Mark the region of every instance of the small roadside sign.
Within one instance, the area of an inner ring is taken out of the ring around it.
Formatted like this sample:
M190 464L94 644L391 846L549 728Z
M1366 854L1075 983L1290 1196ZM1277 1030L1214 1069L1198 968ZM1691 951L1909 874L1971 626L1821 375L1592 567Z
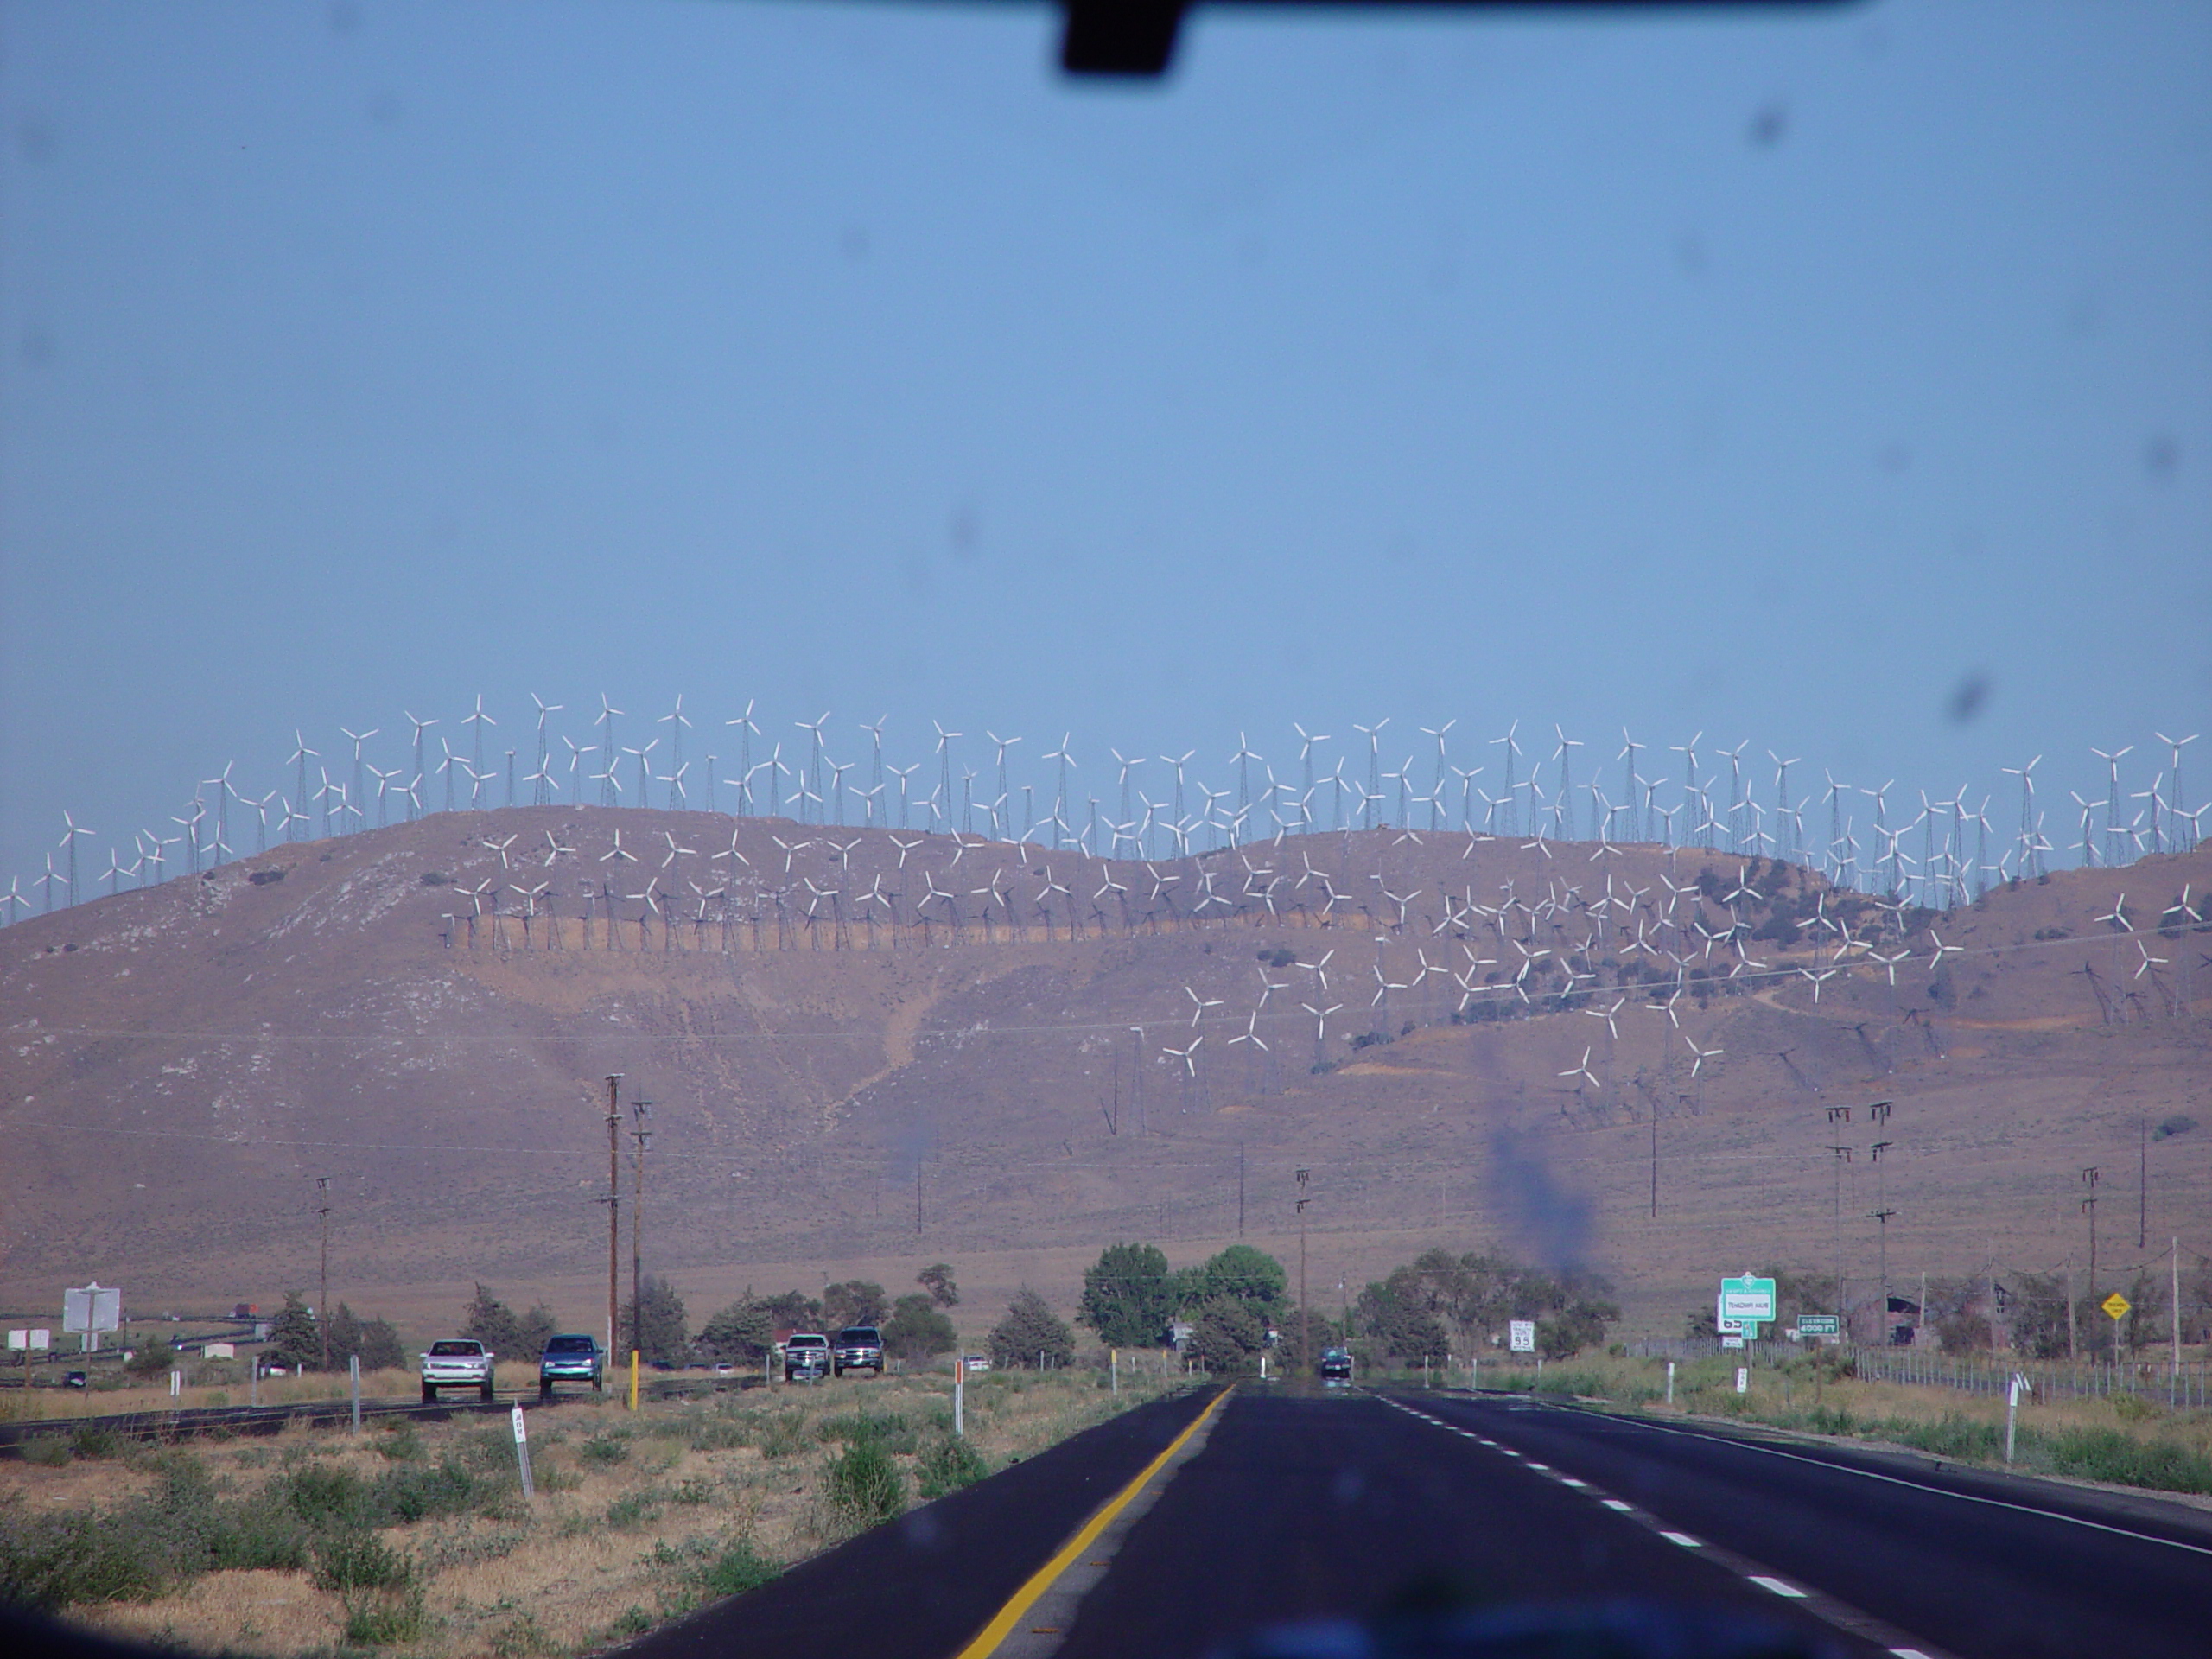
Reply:
M1745 1346L1745 1339L1741 1334L1726 1334L1721 1338L1721 1344L1724 1349L1740 1350Z
M2120 1292L2114 1291L2100 1304L2101 1309L2115 1322L2123 1319L2133 1308L2133 1304Z
M1535 1348L1535 1325L1533 1320L1515 1319L1509 1322L1509 1344L1510 1351L1516 1352L1534 1352Z
M1800 1316L1798 1328L1802 1335L1834 1337L1840 1335L1840 1316L1807 1314Z

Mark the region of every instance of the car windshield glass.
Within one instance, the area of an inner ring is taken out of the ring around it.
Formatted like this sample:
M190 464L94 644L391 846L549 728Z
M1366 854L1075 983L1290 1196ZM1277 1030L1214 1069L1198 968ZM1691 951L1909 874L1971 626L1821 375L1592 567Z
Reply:
M481 1344L473 1341L448 1340L434 1343L429 1351L433 1357L477 1357L482 1353Z
M840 1333L839 1342L847 1344L872 1345L880 1342L880 1334L874 1327L850 1327Z
M594 1339L588 1337L555 1337L548 1343L546 1350L547 1354L589 1356L594 1351Z
M823 1347L827 1345L827 1338L820 1335L794 1337L787 1343L788 1347L798 1349Z

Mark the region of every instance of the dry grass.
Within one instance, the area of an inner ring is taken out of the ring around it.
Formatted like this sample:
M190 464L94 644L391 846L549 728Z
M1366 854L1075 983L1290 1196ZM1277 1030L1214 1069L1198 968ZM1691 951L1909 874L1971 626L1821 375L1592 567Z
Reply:
M678 1614L732 1584L709 1576L736 1546L740 1584L754 1560L779 1569L830 1546L854 1529L824 1495L829 1465L855 1438L873 1438L902 1472L906 1503L915 1503L918 1459L950 1429L950 1378L926 1376L752 1390L699 1402L649 1402L633 1415L614 1396L566 1398L557 1409L531 1414L535 1502L525 1506L508 1478L513 1465L503 1426L478 1421L372 1427L363 1433L294 1428L274 1439L195 1444L189 1449L225 1499L253 1497L299 1469L346 1470L370 1484L395 1467L429 1467L448 1457L498 1474L498 1493L467 1510L381 1529L378 1538L411 1562L411 1586L352 1596L315 1586L312 1571L229 1570L174 1583L152 1599L73 1606L69 1616L103 1630L200 1649L293 1656L364 1643L363 1610L388 1620L381 1646L424 1656L558 1655L594 1651ZM1118 1397L1083 1370L1044 1376L993 1375L970 1382L967 1406L968 1441L992 1469L1042 1449L1164 1387L1125 1377ZM157 1485L166 1454L140 1452L52 1466L0 1464L0 1534L45 1514L116 1509Z
M1734 1392L1736 1359L1729 1356L1681 1363L1677 1367L1675 1404L1665 1401L1666 1361L1587 1355L1545 1368L1541 1390L1604 1400L1656 1415L1719 1417L1932 1452L1961 1462L1999 1462L2006 1406L2004 1396L1837 1376L1808 1357L1751 1370L1747 1394ZM2018 1419L2018 1469L2183 1494L2212 1495L2212 1409L2176 1409L2133 1396L2070 1398L2052 1402L2024 1395ZM1534 1368L1486 1361L1479 1381L1486 1388L1535 1386Z

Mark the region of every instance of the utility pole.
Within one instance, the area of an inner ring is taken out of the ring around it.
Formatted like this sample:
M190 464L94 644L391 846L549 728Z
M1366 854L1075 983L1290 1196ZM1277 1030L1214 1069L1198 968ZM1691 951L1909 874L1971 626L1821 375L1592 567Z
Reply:
M1307 1191L1310 1185L1311 1170L1300 1166L1296 1172L1298 1195L1295 1206L1300 1226L1300 1295L1301 1327L1300 1352L1303 1370L1309 1379L1314 1373L1313 1357L1311 1352L1311 1320L1307 1291L1306 1259L1306 1209L1311 1200Z
M1656 1220L1658 1213L1658 1113L1655 1104L1650 1126L1650 1217Z
M2178 1256L2178 1240L2177 1236L2171 1242L2171 1287L2170 1306L2171 1359L2170 1378L2177 1380L2179 1376L2181 1317L2180 1313Z
M2082 1179L2089 1188L2089 1196L2082 1201L2081 1208L2088 1221L2088 1294L2094 1301L2097 1287L2096 1259L2097 1255L2096 1208L2098 1201L2095 1190L2101 1177L2101 1167L2092 1166L2082 1170Z
M633 1100L633 1194L632 1230L632 1351L642 1349L643 1322L641 1231L642 1214L642 1183L645 1154L650 1145L651 1130L645 1126L652 1103L642 1097Z
M2147 1249L2147 1115L2139 1115L2139 1249Z
M330 1367L330 1343L329 1333L330 1307L328 1299L328 1253L330 1207L327 1198L330 1182L327 1176L320 1176L315 1179L320 1203L318 1211L321 1230L320 1297L317 1313L321 1346L321 1370L327 1372Z
M609 1136L610 1174L607 1201L609 1210L609 1272L607 1293L607 1354L610 1365L613 1361L619 1310L619 1134L620 1120L618 1104L619 1084L624 1074L607 1075L607 1099L606 1120Z
M1872 1143L1869 1149L1871 1160L1878 1168L1878 1209L1872 1214L1879 1224L1879 1275L1882 1302L1880 1322L1883 1346L1887 1347L1891 1342L1891 1282L1888 1277L1886 1262L1886 1223L1897 1213L1885 1204L1885 1173L1880 1170L1884 1153L1895 1142L1885 1141Z
M1246 1214L1246 1145L1240 1141L1238 1151L1237 1180L1238 1184L1238 1210L1237 1236L1240 1241L1244 1237Z
M1846 1339L1850 1339L1844 1234L1840 1203L1842 1170L1853 1159L1854 1148L1847 1145L1831 1144L1827 1148L1834 1156L1834 1222L1836 1236L1837 1297L1840 1329Z

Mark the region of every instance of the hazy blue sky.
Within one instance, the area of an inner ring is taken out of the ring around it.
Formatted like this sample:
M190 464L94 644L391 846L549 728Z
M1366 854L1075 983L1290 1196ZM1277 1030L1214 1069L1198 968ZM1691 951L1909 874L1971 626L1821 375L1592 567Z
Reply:
M1294 719L1338 735L1387 715L1394 749L1456 716L1455 760L1497 766L1491 734L1560 721L1610 764L1624 722L1645 743L1751 741L1860 784L2008 792L1998 768L2044 750L2045 800L2103 785L2088 746L2135 741L2128 786L2148 786L2151 732L2212 729L2212 10L2202 4L1878 4L1802 18L1199 17L1162 88L1077 87L1053 74L1044 8L817 3L136 3L0 0L0 878L35 875L67 810L114 841L169 817L226 760L250 791L285 785L294 727L334 761L340 725L381 727L371 759L401 764L404 708L453 723L478 693L525 751L529 692L566 704L573 735L603 690L639 721L683 693L705 733L756 697L773 735L830 708L834 749L860 754L856 721L889 712L894 757L925 759L929 723L1023 734L1028 763L1071 729L1085 791L1113 797L1105 748L1198 752L1217 783L1240 732L1289 776ZM2212 792L2212 736L2194 749L2193 802Z

